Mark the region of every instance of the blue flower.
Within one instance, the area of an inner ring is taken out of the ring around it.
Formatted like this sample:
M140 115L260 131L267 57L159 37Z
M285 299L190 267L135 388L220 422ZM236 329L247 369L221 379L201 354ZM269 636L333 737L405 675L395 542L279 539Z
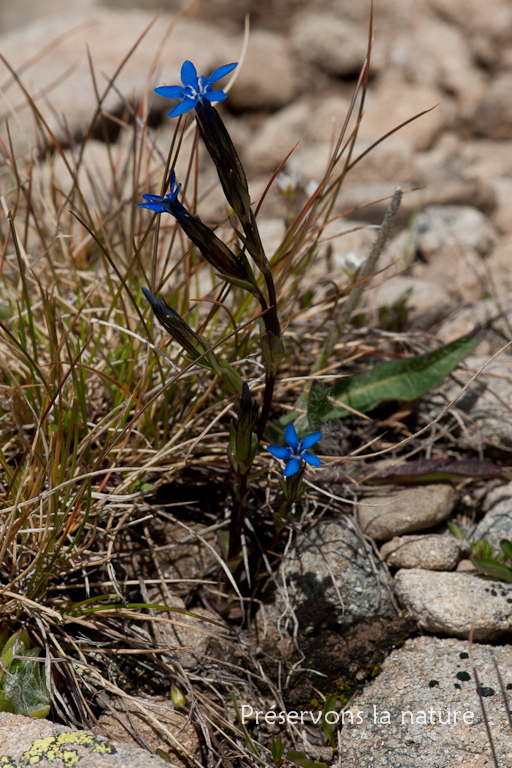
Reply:
M144 207L159 213L167 212L172 213L172 209L175 203L181 187L181 183L176 186L176 179L174 170L171 171L170 192L164 197L156 195L146 194L142 197L147 201L146 203L138 204L138 207Z
M216 69L208 79L203 76L198 78L195 66L188 60L182 65L181 72L182 86L164 86L153 89L161 96L174 99L182 99L181 103L176 106L168 113L168 117L174 117L185 113L194 108L199 100L202 104L205 100L210 101L223 101L228 95L222 90L212 90L212 84L229 74L236 67L237 63L228 64Z
M287 461L283 476L288 477L295 474L299 470L301 460L313 466L317 467L321 465L320 459L315 455L309 453L307 449L312 446L321 439L323 433L317 432L308 435L299 443L296 431L294 425L290 423L286 426L285 437L289 447L273 446L268 446L267 449L274 457Z

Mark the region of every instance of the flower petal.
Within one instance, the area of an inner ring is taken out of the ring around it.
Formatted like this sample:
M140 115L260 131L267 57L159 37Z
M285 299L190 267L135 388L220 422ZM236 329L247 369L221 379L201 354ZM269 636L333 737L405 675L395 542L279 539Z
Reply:
M286 460L290 459L290 451L288 448L280 446L268 446L267 449L273 456L279 459Z
M221 101L227 98L227 94L221 90L217 90L215 91L211 91L203 93L202 96L205 99L209 101Z
M288 462L285 468L284 473L284 477L288 477L294 474L299 470L300 464L299 460L295 458L291 458Z
M158 203L149 203L151 202L147 203L137 204L138 207L143 207L153 211L157 213L160 213L167 212L167 209L165 207Z
M187 97L176 106L168 113L167 117L173 117L178 116L185 113L194 108L196 104L196 100L189 97Z
M182 86L172 85L174 86L164 86L158 87L154 89L155 92L163 97L180 99L184 97L184 90Z
M317 432L311 434L306 436L301 443L301 450L307 449L312 446L321 439L323 433Z
M209 77L206 82L210 85L214 83L218 80L224 77L232 71L237 67L238 63L233 63L224 65L216 69Z
M316 467L321 466L321 462L320 460L316 455L307 453L300 457L307 463L311 465Z
M195 91L199 90L197 71L193 63L188 60L183 63L181 70L181 76L182 82L184 86L191 86Z
M299 443L295 427L292 423L289 423L286 428L285 433L285 437L286 441L292 450L297 449Z

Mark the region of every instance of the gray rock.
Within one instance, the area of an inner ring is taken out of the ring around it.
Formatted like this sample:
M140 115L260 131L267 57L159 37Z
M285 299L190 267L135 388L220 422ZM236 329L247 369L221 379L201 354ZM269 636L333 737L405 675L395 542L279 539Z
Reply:
M512 765L512 746L510 729L492 658L493 654L507 686L512 684L512 650L510 646L490 648L476 644L470 649L467 643L459 640L419 637L406 642L403 648L393 651L384 663L382 673L349 703L355 724L351 725L348 713L341 734L340 761L344 768L453 768L458 765L467 768L481 768L493 765L487 734L473 676L473 661L477 669L480 684L485 694L484 705L488 716L499 765L504 766ZM448 724L448 712L452 713ZM362 721L358 723L357 712ZM439 722L439 711L443 724Z
M301 16L291 29L291 42L297 56L331 75L340 76L354 76L360 71L366 56L368 43L366 30L358 25L332 14L314 11Z
M145 699L122 699L110 696L109 707L99 716L97 725L92 729L95 734L106 736L114 742L122 742L125 748L132 744L137 747L137 738L141 739L153 753L160 749L168 755L174 768L190 768L192 763L190 758L201 759L201 742L192 722L188 718L186 712L175 709L168 696ZM137 703L142 704L144 711L140 709Z
M78 762L81 768L157 768L162 766L162 759L136 746L109 741L89 731L78 731L47 721L4 712L0 712L0 765L12 768L37 764L39 768L55 768L55 766L71 766Z
M431 110L402 128L392 139L407 142L415 152L427 150L432 146L444 128L449 117L447 101L440 90L433 86L426 84L407 82L399 68L390 68L379 79L375 86L375 91L370 92L365 108L365 112L358 134L358 139L364 141L376 141L406 121L427 110Z
M472 125L475 135L496 140L512 139L512 102L510 98L512 87L512 73L509 71L493 77L489 84L484 97L477 105L472 116Z
M414 243L417 250L426 261L441 252L446 259L449 252L459 249L471 249L482 257L490 254L496 242L497 232L480 210L467 206L433 206L426 208L417 218L414 229Z
M371 549L348 527L347 520L322 523L308 534L308 539L302 538L297 548L290 556L285 558L277 579L278 585L274 603L264 607L264 616L259 616L260 627L266 621L271 628L277 626L278 635L285 635L292 632L297 622L301 633L312 633L320 629L345 625L371 617L393 615L394 611L390 592L391 580L387 572L372 556Z
M432 321L436 318L444 315L452 305L451 299L447 290L432 281L410 276L396 275L377 284L377 286L369 292L366 298L370 307L392 307L397 301L406 298L406 305L413 315L427 315Z
M240 72L229 94L230 105L238 110L262 110L268 112L281 108L291 102L296 92L297 84L295 73L296 66L289 52L286 39L281 35L265 31L253 31L250 36L247 54Z
M512 483L493 489L487 498L484 507L487 511L484 517L477 526L471 538L474 543L483 538L487 539L494 549L500 551L500 539L512 539Z
M359 504L358 513L359 523L363 532L377 540L386 540L398 535L420 531L433 527L449 517L455 501L455 492L450 484L432 484L399 490L388 491L385 495L377 495L367 498Z
M99 92L105 92L108 77L113 76L130 49L154 20L154 12L135 10L112 11L96 7L71 19L55 15L1 37L2 54L15 70L23 69L23 83L29 93L35 96L37 106L59 140L67 144L68 132L75 135L84 131L94 116L97 105L87 52L92 56ZM197 21L181 19L178 31L162 46L163 31L171 25L172 17L164 13L143 38L126 62L102 106L105 112L117 114L123 107L123 103L141 97L148 89L148 74L160 48L158 83L150 82L149 86L180 83L180 71L183 61L190 57L193 44L194 61L199 73L210 74L216 66L236 60L242 39L229 38L217 29ZM34 116L25 96L2 63L0 73L5 86L5 99L14 111L17 128L12 134L16 151L23 152L35 145ZM150 103L168 112L172 102L150 92ZM0 112L0 124L13 119L10 109L3 107ZM27 66L27 49L32 52L32 64Z
M398 599L423 630L459 638L467 638L473 626L473 636L476 641L484 642L493 640L503 635L512 633L512 586L463 572L440 572L418 569L398 571L395 577L395 586Z
M443 387L443 407L460 393L463 385L476 373L485 367L475 380L456 402L456 408L464 414L464 427L458 439L459 448L480 451L483 447L498 453L502 452L508 457L512 442L512 412L509 405L512 401L512 356L503 355L489 363L489 357L472 355L465 359L466 372L459 370L457 377L460 383L449 381ZM432 418L439 412L436 406L431 412Z
M428 535L416 535L396 537L382 545L380 553L390 566L397 568L419 568L429 570L441 570L445 571L452 570L463 556L468 553L469 547L468 543L451 535L430 534Z

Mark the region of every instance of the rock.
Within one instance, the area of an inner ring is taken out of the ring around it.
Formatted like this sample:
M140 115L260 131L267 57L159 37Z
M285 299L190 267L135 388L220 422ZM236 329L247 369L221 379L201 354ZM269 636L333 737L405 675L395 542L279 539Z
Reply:
M307 123L310 113L311 106L308 100L301 100L279 111L266 120L261 129L247 147L245 154L249 167L254 174L274 171L298 142L303 141L303 126Z
M302 538L293 554L285 559L277 579L278 587L274 603L265 605L258 615L258 625L263 632L270 632L278 638L292 633L296 621L301 633L311 634L326 628L348 625L372 617L394 615L394 610L390 592L390 578L384 568L373 560L371 550L347 525L347 519L319 524L309 533L307 538Z
M456 571L458 572L479 573L478 569L475 566L472 560L468 559L463 559L457 564Z
M367 497L359 503L358 512L358 520L363 533L377 540L387 540L399 535L428 529L444 521L449 517L455 502L455 492L451 485L441 483L409 488L401 490L389 490L383 495L376 495L372 497Z
M471 538L473 542L477 542L483 538L487 539L496 551L500 551L500 539L512 539L512 483L498 487L490 492L485 501L484 508L486 512L484 517L477 526Z
M380 144L370 150L368 154L349 171L348 177L351 183L362 183L390 181L397 185L421 186L428 182L428 178L415 162L416 153L408 140L399 135L390 137ZM359 141L354 148L354 160L370 148L370 142Z
M452 302L457 299L473 304L482 298L486 290L488 266L482 262L482 256L489 256L498 238L498 234L495 229L481 212L475 208L459 206L428 206L418 217L414 227L413 244L413 252L421 258L414 263L412 270L413 276L431 281L448 291Z
M330 75L348 78L357 77L361 69L367 53L368 39L367 31L362 27L336 15L314 11L301 16L291 29L291 43L297 57L316 67Z
M499 311L495 302L489 298L480 300L471 306L452 307L452 313L436 330L436 337L445 344L469 333L474 330L475 326L480 325L488 329L478 347L478 352L488 358L503 347L503 336L504 328L497 318ZM492 318L494 324L487 328Z
M423 151L429 149L445 126L447 115L447 104L439 90L429 85L412 84L405 81L399 70L394 69L380 77L374 89L369 90L364 114L358 134L358 140L371 142L375 141L404 122L426 110L432 110L402 128L394 135L395 139L405 141L416 151Z
M469 546L467 542L449 535L430 534L423 535L395 537L390 541L386 542L381 548L380 553L389 565L395 568L416 568L445 571L452 570L457 564L464 554L468 554Z
M460 384L453 381L448 382L442 387L444 395L450 402L460 393L463 385L475 374L484 368L477 378L460 397L456 404L457 409L467 416L464 419L465 426L458 438L460 449L480 451L483 447L488 451L508 456L512 443L512 413L508 404L512 401L512 358L505 354L489 363L489 357L473 355L466 357L465 362L466 371L459 370L458 377ZM439 412L436 408L431 411L432 417ZM447 403L444 399L442 408Z
M0 766L23 766L36 764L41 768L54 768L57 759L59 765L72 766L79 762L80 768L106 768L123 766L123 768L149 768L162 766L162 759L134 745L109 741L89 731L78 731L48 721L0 711Z
M476 106L470 120L474 135L499 140L512 139L512 103L510 96L512 89L512 72L504 72L491 80L484 96Z
M138 745L137 738L142 739L154 753L159 748L171 757L171 763L179 768L187 768L191 765L190 758L199 759L201 751L199 737L186 712L180 712L174 708L169 698L153 697L151 698L125 699L121 700L114 698L109 702L109 710L104 711L98 719L98 723L93 729L94 733L106 736L114 741L120 741Z
M391 56L393 64L398 65L407 82L438 89L440 93L444 94L445 108L451 103L447 94L456 98L454 106L459 117L467 116L474 109L479 98L483 97L487 85L484 73L475 65L468 42L461 29L438 18L419 18L414 25L413 33L408 35L403 34L397 37ZM454 122L452 114L450 123Z
M297 83L295 74L296 66L289 53L287 41L284 36L266 31L257 30L251 33L246 56L239 75L229 93L229 108L239 111L250 110L262 110L268 112L284 107L291 102L296 93Z
M506 634L512 633L512 585L489 581L482 577L460 572L440 572L418 569L404 570L398 572L395 577L396 594L400 602L424 631L462 638L468 638L472 626L474 640L478 642L490 642Z
M484 257L489 256L495 245L497 238L497 233L485 216L478 209L467 206L438 206L430 205L417 218L414 229L414 244L416 249L426 261L441 252L445 259L460 249L470 249L479 255Z
M382 282L369 291L366 298L370 307L391 307L400 300L405 299L407 308L416 316L428 316L430 323L446 314L452 303L449 293L446 289L431 281L409 276L396 275L382 281L382 276L378 276Z
M490 648L476 644L470 649L467 643L459 640L418 637L407 641L403 647L393 651L385 661L380 675L351 700L348 711L353 713L354 725L346 711L345 723L340 735L340 761L344 768L383 768L387 766L414 768L421 766L479 768L493 765L487 733L473 675L473 661L476 666L499 765L512 765L512 748L508 721L493 660L494 656L507 688L512 684L512 650L510 646Z
M507 233L512 233L512 217L510 211L510 201L512 194L512 179L508 178L491 179L490 184L494 192L496 204L495 208L490 217L493 224L500 232Z
M108 76L112 77L142 33L154 20L154 13L135 10L111 11L100 8L76 16L73 24L67 17L53 16L2 37L0 45L4 57L15 70L23 66L22 81L29 94L33 94L39 109L58 139L66 144L71 136L81 135L95 116L97 105L87 54L88 49L93 62L100 94L106 90ZM163 31L171 24L172 16L163 14L142 39L124 65L103 104L104 112L121 115L125 105L141 98L156 85L179 84L181 64L189 57L193 40L194 61L199 73L209 73L219 65L236 59L240 49L240 39L229 38L209 25L185 19L180 20L179 30L162 46ZM35 144L34 117L23 93L2 64L0 74L6 83L5 96L16 115L17 130L12 133L16 151L25 151ZM168 112L172 102L150 92L150 104L162 112ZM160 68L159 82L148 83L148 75L158 50L160 52L158 64ZM14 119L10 111L2 110L0 121ZM27 67L27 50L31 51L31 65Z
M463 163L466 172L469 176L490 179L501 177L506 178L512 176L512 140L506 141L497 141L486 139L474 139L463 142L458 139L456 147L451 146L459 154L461 163Z

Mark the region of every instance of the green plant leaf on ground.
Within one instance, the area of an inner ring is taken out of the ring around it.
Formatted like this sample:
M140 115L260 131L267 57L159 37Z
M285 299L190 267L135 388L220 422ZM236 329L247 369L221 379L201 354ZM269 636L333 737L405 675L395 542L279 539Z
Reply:
M50 701L47 686L41 674L41 663L35 659L26 657L37 657L37 649L31 649L27 630L20 630L12 635L2 647L0 657L0 711L6 711L38 718L45 718L50 712ZM5 631L1 638L5 639ZM16 656L25 657L21 659Z
M483 573L501 581L508 583L512 583L512 569L503 564L499 563L494 560L486 559L475 560L474 565Z
M405 401L415 400L436 387L481 340L481 329L476 329L470 333L438 349L416 357L391 361L378 365L366 372L347 378L326 392L323 399L317 390L322 387L317 383L314 394L308 401L308 418L313 429L323 422L347 417L351 411L367 413L383 402L392 400ZM334 399L338 404L333 403Z
M500 547L506 559L510 560L512 563L512 540L502 539L500 542Z
M308 759L302 752L291 751L286 753L286 756L289 760L302 768L328 768L327 764L319 761L313 760Z

